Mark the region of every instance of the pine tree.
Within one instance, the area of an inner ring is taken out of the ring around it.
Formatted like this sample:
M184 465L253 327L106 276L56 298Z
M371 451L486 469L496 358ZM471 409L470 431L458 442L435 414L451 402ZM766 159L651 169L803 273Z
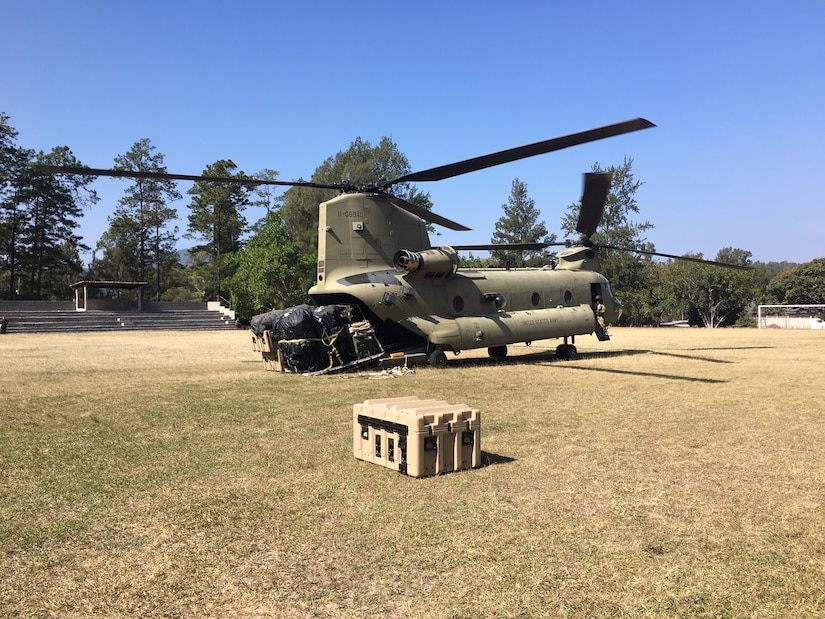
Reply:
M504 214L496 223L494 232L491 238L492 244L534 243L551 242L555 241L555 235L549 235L544 221L538 222L540 212L535 206L534 200L528 197L527 186L517 178L512 181L511 191L507 204L502 205ZM545 250L518 251L512 250L492 252L493 263L497 266L517 267L532 266L542 266L549 258L549 253Z
M177 231L176 227L169 229L170 224L177 216L176 210L169 207L167 203L180 199L181 195L173 180L137 178L127 189L110 221L112 227L100 245L106 250L107 246L111 249L111 242L116 240L118 251L109 257L109 261L118 260L124 264L112 265L117 271L137 267L131 278L147 281L147 269L154 269L153 293L156 299L160 299L162 288L162 271L172 266L167 264L170 256L176 256L174 249ZM149 139L144 138L135 143L127 153L116 157L114 169L122 170L165 173L167 169L163 166L164 154L155 153Z
M0 280L3 284L1 294L14 299L17 283L20 278L18 272L22 256L21 233L25 223L25 213L17 194L22 176L32 154L17 146L16 141L18 133L8 122L10 118L6 115L0 112Z
M22 208L25 224L20 230L21 263L20 268L25 271L28 279L26 296L37 299L63 297L68 291L63 288L67 272L78 276L82 270L78 251L89 249L75 232L79 219L83 214L83 207L97 202L97 193L87 188L95 179L80 175L54 175L41 173L29 164L17 180L17 188L14 199ZM80 167L80 163L67 146L60 146L48 153L40 152L34 156L34 164Z
M250 187L244 184L218 183L206 181L198 181L187 191L192 197L188 219L189 225L186 237L202 240L201 244L197 245L190 250L191 255L200 256L200 265L206 274L207 286L206 290L207 298L220 298L224 278L230 275L227 258L242 247L241 237L246 230L247 223L242 213L250 202L249 197ZM235 173L237 166L230 160L220 160L204 169L203 176L249 178L242 172Z

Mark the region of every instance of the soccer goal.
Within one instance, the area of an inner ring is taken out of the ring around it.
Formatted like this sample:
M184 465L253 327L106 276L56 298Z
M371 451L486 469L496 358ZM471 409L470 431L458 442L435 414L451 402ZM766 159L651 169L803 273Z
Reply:
M807 329L825 329L825 304L791 304L787 305L758 305L758 328Z

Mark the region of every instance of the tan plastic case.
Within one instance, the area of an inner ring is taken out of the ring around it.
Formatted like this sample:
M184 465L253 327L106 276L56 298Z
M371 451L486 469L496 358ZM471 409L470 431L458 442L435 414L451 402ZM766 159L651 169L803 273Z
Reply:
M481 412L464 404L452 405L440 400L422 400L417 395L377 400L367 400L353 406L353 450L355 458L377 464L416 478L479 467L481 459Z

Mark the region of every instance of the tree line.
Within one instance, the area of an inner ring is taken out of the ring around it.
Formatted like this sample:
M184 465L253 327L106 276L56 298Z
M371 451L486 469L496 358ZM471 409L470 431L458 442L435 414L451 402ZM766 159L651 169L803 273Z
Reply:
M302 303L314 280L317 249L317 204L334 196L335 191L293 187L277 196L269 185L196 181L189 189L185 231L177 229L178 214L171 204L183 198L175 181L153 178L121 179L128 184L108 220L109 226L95 244L90 265L82 264L80 253L92 250L77 233L84 210L99 202L88 175L50 175L38 171L37 165L82 166L66 145L38 152L19 146L8 116L0 112L0 299L66 299L71 284L79 280L146 282L146 295L157 301L198 301L227 298L243 320L265 310ZM728 247L720 250L714 260L753 267L752 271L736 271L689 262L675 261L659 262L643 254L602 249L602 271L624 303L623 324L642 325L682 319L710 327L752 323L757 303L825 303L825 258L802 265L752 262L749 250ZM643 236L654 224L634 219L640 213L635 195L642 183L634 178L631 158L604 169L595 163L593 172L611 172L613 181L604 216L592 240L610 245L655 252L654 246ZM389 137L375 145L358 138L346 149L326 159L308 180L319 183L368 183L380 178L396 178L412 172L407 159ZM523 182L515 178L490 243L534 243L555 241ZM552 265L554 253L548 249L534 252L494 251L486 258L463 256L464 267L518 267ZM163 155L145 138L112 161L116 170L166 173ZM248 176L227 158L205 166L202 176L244 179L277 179L278 171L266 169ZM432 209L430 196L409 183L394 186L393 193L422 208ZM574 238L580 203L571 203L561 220L564 238ZM250 225L243 213L252 205L264 207L267 215ZM190 247L183 253L177 249L185 239ZM135 294L104 290L97 294Z

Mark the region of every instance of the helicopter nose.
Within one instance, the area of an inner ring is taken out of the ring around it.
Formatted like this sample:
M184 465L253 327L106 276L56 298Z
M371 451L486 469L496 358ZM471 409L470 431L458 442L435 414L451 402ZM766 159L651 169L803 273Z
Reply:
M615 315L615 320L617 320L621 317L623 309L621 301L617 298L613 296L613 300L615 311L616 317Z

